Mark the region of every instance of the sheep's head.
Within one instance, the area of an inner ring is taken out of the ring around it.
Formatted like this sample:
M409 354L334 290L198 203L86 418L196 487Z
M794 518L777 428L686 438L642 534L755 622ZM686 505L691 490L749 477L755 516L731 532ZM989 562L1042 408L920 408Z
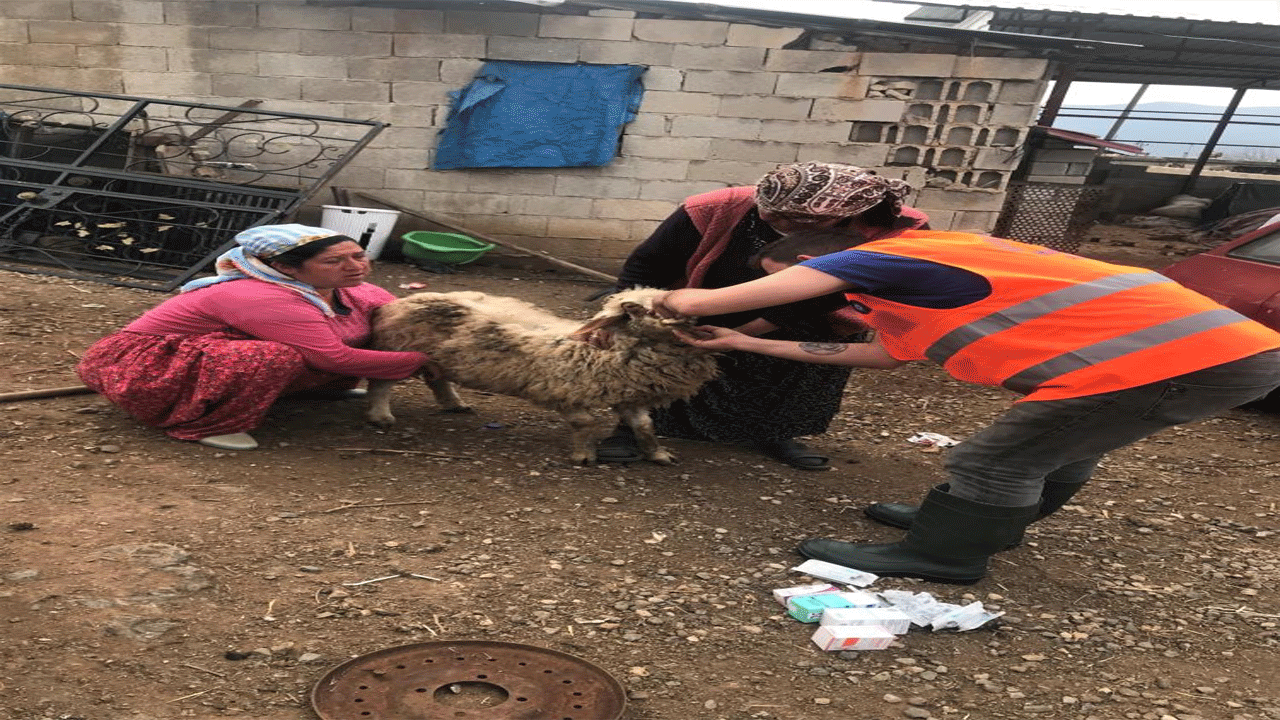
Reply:
M602 309L588 322L572 334L574 338L587 342L596 347L604 349L611 348L615 334L624 333L637 337L669 341L675 340L672 329L689 329L697 325L695 318L661 318L652 314L654 300L667 291L653 288L636 288L615 293L607 298Z

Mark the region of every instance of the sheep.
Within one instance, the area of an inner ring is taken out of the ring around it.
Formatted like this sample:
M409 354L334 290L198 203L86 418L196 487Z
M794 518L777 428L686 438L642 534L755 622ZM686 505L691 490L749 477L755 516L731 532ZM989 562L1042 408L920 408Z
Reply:
M521 398L559 413L570 427L570 455L574 462L586 465L595 463L595 409L608 408L633 431L644 459L666 466L676 458L656 440L649 409L691 397L718 372L715 354L681 342L671 331L695 327L692 319L663 319L650 314L653 299L664 291L642 288L618 292L607 299L601 311L585 324L550 314L518 299L475 292L418 293L379 307L373 320L373 347L388 350L416 350L427 354L444 370L439 380L425 380L445 412L471 412L458 395L456 385ZM395 381L370 380L366 418L375 425L388 427L396 421L389 408L390 390ZM586 337L607 333L608 343L587 343Z

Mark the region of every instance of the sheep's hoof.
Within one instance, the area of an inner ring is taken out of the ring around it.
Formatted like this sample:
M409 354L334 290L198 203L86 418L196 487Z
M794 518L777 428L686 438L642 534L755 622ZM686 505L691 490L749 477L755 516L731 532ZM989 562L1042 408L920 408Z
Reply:
M660 450L647 459L653 463L665 466L674 465L677 461L676 456L664 450Z
M367 421L374 425L385 429L393 426L397 420L392 414L380 415L371 415L366 416Z

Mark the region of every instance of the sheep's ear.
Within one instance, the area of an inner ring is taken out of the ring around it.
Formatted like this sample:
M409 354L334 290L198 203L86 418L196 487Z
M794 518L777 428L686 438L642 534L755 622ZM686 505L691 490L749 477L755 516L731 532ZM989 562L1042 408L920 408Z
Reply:
M640 303L629 301L625 301L621 303L621 307L630 317L641 317L649 314L649 309Z

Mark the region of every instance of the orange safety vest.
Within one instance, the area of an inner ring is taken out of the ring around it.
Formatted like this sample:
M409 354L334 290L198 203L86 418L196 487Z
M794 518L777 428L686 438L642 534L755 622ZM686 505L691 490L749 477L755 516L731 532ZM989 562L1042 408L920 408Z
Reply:
M987 298L957 308L937 309L911 306L860 293L849 293L849 299L870 309L865 318L887 351L898 360L933 360L958 380L1003 387L1025 395L1024 400L1062 399L1126 389L1225 363L1280 347L1279 334L1151 270L1102 262L1019 242L966 233L909 230L896 237L869 242L850 249L921 259L964 269L985 277L993 289Z

